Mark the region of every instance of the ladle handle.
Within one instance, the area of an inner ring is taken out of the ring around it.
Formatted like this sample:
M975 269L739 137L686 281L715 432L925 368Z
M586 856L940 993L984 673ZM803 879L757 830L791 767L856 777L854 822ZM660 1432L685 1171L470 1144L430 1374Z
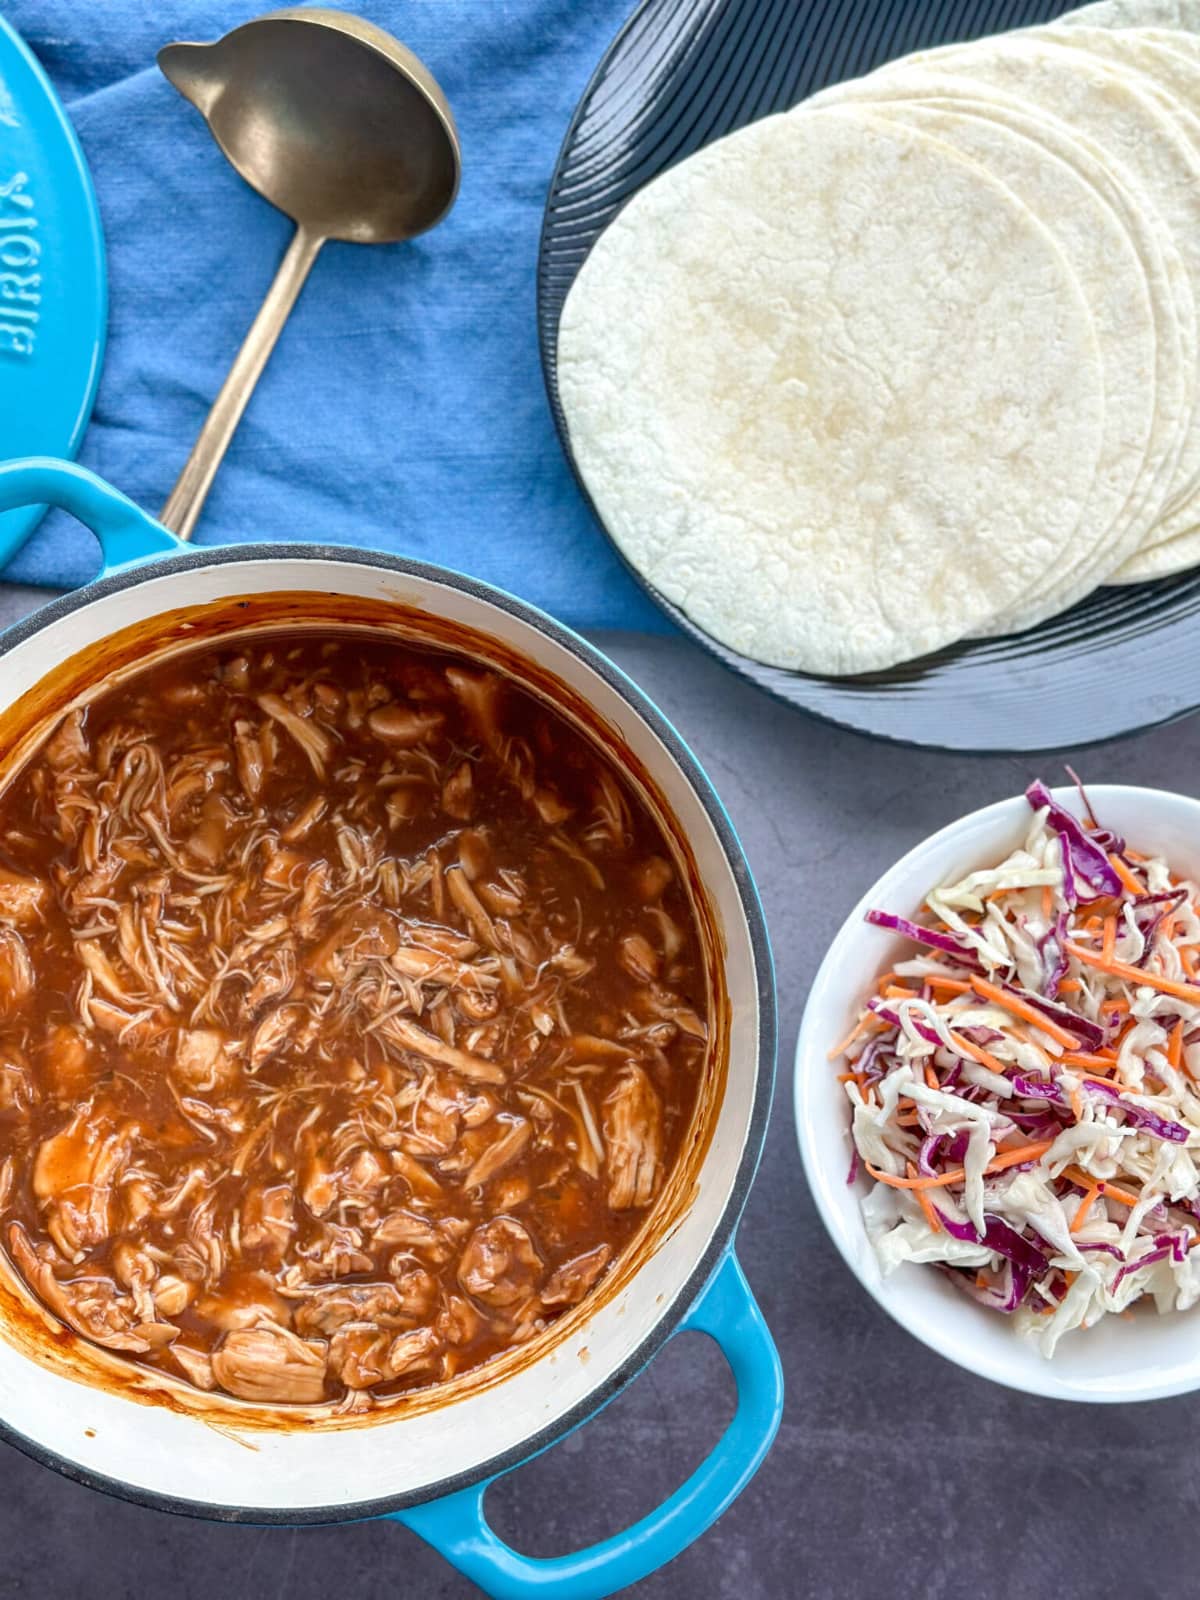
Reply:
M298 226L272 284L216 398L187 461L160 515L160 523L186 541L190 539L218 468L251 395L325 239Z

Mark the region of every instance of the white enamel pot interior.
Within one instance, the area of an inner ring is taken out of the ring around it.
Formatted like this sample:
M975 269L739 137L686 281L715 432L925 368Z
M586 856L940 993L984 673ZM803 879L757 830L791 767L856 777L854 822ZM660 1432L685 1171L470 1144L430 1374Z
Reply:
M169 1509L251 1522L314 1522L363 1517L424 1500L513 1465L581 1421L635 1374L672 1332L727 1247L760 1153L771 1093L775 1038L773 982L761 909L733 830L707 779L679 736L624 674L585 641L519 601L440 569L361 552L306 546L249 546L197 552L122 569L84 590L53 602L0 638L0 712L75 653L167 610L277 591L312 592L314 621L320 621L322 594L396 602L491 636L580 692L644 765L687 837L719 927L731 1018L726 1083L692 1202L682 1219L630 1281L567 1337L502 1381L450 1403L382 1423L318 1431L254 1432L251 1449L197 1418L53 1373L0 1338L0 1427L13 1442L49 1464L111 1492Z

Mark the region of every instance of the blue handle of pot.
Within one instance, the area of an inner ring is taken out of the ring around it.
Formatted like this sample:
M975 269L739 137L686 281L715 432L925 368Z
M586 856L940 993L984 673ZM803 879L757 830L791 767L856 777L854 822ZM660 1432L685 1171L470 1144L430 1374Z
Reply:
M755 1474L777 1432L783 1409L783 1376L776 1347L734 1253L729 1250L677 1331L694 1330L708 1334L720 1347L734 1375L739 1397L734 1418L709 1457L666 1502L627 1530L585 1550L563 1557L542 1560L523 1556L499 1539L485 1519L483 1501L493 1478L430 1503L391 1514L421 1536L460 1571L496 1600L600 1600L656 1571L689 1546L726 1510Z
M101 576L159 555L186 550L188 546L96 474L74 463L49 457L28 457L0 463L0 511L33 504L48 504L67 510L95 533L102 550ZM25 538L0 539L0 567L9 560Z

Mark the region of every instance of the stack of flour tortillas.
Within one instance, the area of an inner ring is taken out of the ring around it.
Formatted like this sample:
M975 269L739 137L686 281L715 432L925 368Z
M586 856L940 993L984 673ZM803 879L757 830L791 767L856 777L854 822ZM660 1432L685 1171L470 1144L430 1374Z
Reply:
M632 564L700 627L736 651L777 666L832 675L880 669L964 638L1013 633L1060 611L1098 586L1169 575L1200 561L1200 0L1106 0L1041 27L907 57L731 135L672 168L633 198L594 246L566 301L559 336L559 385L572 451L602 520Z

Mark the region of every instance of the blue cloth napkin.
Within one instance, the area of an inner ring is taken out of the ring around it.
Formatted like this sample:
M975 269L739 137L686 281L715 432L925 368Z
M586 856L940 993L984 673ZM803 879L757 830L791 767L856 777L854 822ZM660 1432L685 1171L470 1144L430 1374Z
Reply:
M535 328L535 274L542 207L571 110L629 7L629 0L367 0L367 14L417 51L443 84L460 128L465 170L457 204L442 226L410 244L377 248L331 243L322 253L235 437L197 530L197 544L294 538L371 547L437 561L513 591L576 626L661 629L668 626L622 567L584 505L562 456L543 391ZM80 458L145 507L161 507L283 253L292 225L241 181L218 151L200 118L156 70L155 51L171 38L210 40L255 14L254 0L104 0L12 0L5 13L41 59L76 125L100 198L110 267L110 337L98 401ZM89 579L97 566L94 543L77 522L53 512L6 571L11 579L66 587Z

